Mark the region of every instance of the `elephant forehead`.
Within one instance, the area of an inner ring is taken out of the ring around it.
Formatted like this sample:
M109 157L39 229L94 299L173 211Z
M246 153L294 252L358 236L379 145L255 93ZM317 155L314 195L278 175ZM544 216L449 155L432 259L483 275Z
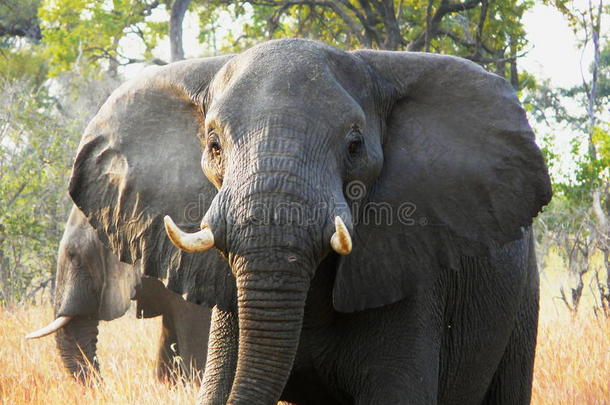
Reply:
M296 76L308 81L319 76L325 67L327 56L330 51L341 52L323 44L302 40L280 40L267 42L252 48L238 55L226 64L217 74L212 85L224 87L244 76L250 77L255 76L267 80L273 78L277 79Z
M306 102L312 107L317 104L323 108L340 105L350 98L360 99L366 95L362 90L369 87L361 85L367 82L367 71L352 55L332 47L312 41L302 40L280 40L261 44L235 57L220 70L210 85L211 101L223 104L240 104L251 109L261 105L296 104ZM359 79L354 81L354 75Z

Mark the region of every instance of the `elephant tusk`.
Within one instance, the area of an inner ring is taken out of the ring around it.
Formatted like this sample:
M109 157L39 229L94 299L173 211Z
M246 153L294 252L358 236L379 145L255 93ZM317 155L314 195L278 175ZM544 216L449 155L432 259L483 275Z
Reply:
M69 316L60 316L48 325L40 329L25 336L26 339L34 339L43 337L53 333L57 331L63 327L70 322L73 317Z
M336 230L331 239L331 245L334 251L342 255L346 255L350 253L352 249L352 242L351 237L347 228L340 216L335 216L335 226Z
M170 216L165 216L164 221L167 234L174 245L180 249L189 252L203 252L208 250L214 246L214 237L212 232L209 228L202 224L202 229L199 231L191 234L186 233L179 229Z

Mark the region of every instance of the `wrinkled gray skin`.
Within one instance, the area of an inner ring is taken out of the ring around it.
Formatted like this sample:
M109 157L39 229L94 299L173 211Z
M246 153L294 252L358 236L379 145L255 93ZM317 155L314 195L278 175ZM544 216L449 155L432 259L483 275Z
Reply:
M56 332L55 338L64 364L68 371L80 380L85 381L92 370L99 368L96 352L99 320L110 321L121 316L129 309L131 299L137 299L139 317L145 318L163 316L163 326L160 341L157 368L157 377L169 381L182 372L186 377L204 369L211 310L185 301L181 296L169 290L157 279L139 276L133 265L121 263L115 255L99 241L98 236L80 211L74 206L68 221L59 247L55 304L54 308L55 316L70 316L75 317L65 326Z
M136 288L137 313L139 318L147 318L162 316L162 328L159 345L157 368L157 379L164 381L177 382L181 376L186 379L195 378L202 378L206 363L207 347L211 317L211 309L185 301L182 297L166 288L160 280L143 275L140 286Z
M267 42L238 55L186 61L151 70L117 90L86 129L74 167L69 192L101 236L125 262L142 261L145 274L157 276L168 267L171 284L189 295L189 300L214 306L207 363L199 402L203 404L273 404L280 398L299 404L529 404L538 312L538 280L530 227L532 219L551 198L549 175L524 113L508 82L461 58L418 53L370 51L345 52L305 39ZM162 217L168 213L185 230L196 231L200 217L213 233L216 250L192 254L177 251L164 235ZM335 216L342 217L353 239L353 251L342 257L329 249ZM200 159L208 182L196 170Z

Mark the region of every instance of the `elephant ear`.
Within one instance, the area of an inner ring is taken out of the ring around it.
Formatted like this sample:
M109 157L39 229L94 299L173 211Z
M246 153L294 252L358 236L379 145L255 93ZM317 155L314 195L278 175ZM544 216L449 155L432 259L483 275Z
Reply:
M147 276L142 276L140 285L137 286L135 298L137 303L136 312L137 317L143 319L156 317L161 315L168 311L168 302L170 294L175 294L166 288L166 286L159 280L155 278Z
M110 247L122 262L131 263L141 262L143 274L165 279L170 270L175 289L198 296L197 301L212 305L218 304L225 307L231 305L235 295L235 283L225 261L214 251L195 254L181 252L172 245L164 232L163 217L170 214L182 228L193 231L199 228L199 224L217 190L203 175L200 165L201 152L198 137L203 119L203 102L205 90L216 72L229 60L230 55L178 62L162 67L150 68L138 78L122 85L112 94L89 124L81 141L73 168L69 191L73 200L86 216L104 244Z
M135 291L136 287L139 283L140 276L136 270L137 266L130 265L120 262L116 256L105 246L98 241L102 255L104 255L107 270L101 293L100 304L98 311L98 315L99 319L107 321L115 319L125 314L130 307L131 303L131 299L135 296Z
M419 282L440 266L459 270L461 256L485 256L494 247L522 237L524 227L530 226L533 218L550 200L552 192L546 166L524 112L511 86L503 79L464 59L424 53L373 51L355 51L379 78L380 94L385 94L382 104L389 107L383 142L384 166L381 174L369 193L369 204L365 204L356 218L354 249L349 256L341 258L333 292L334 305L338 311L348 312L386 305L400 300L414 292ZM374 220L370 208L391 206L392 216L389 223Z

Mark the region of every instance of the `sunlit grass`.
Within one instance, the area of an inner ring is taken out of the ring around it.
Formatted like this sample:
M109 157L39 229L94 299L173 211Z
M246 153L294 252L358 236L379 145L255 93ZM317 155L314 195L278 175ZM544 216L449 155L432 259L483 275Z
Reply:
M546 319L541 322L539 329L536 361L535 366L533 393L533 404L606 405L610 404L610 319L596 319L590 311L587 315L581 315L573 320L565 311L563 315L551 320Z
M52 317L52 310L48 307L32 307L26 308L0 309L0 403L4 405L13 404L38 404L43 405L62 404L161 404L192 404L199 388L192 384L173 386L157 382L155 375L155 366L157 346L160 330L160 318L139 321L128 315L116 321L101 323L98 350L103 381L93 383L91 388L86 388L72 380L64 370L52 336L33 341L26 341L23 337L25 333L46 324Z
M103 380L87 388L73 381L63 369L52 336L30 342L22 338L25 334L47 323L52 317L51 308L46 307L0 308L0 404L34 404L47 405L76 403L80 405L97 404L193 404L199 388L194 384L172 386L158 383L155 377L155 361L161 319L137 320L130 314L116 321L101 323L98 350ZM560 303L553 299L554 294L543 292L542 307L532 404L558 405L569 404L610 404L610 320L597 320L588 307L573 321ZM545 278L542 285L549 287Z
M570 280L564 264L555 252L551 251L546 258L545 270L541 275L541 308L533 391L533 404L590 405L610 405L610 319L596 318L593 309L598 301L591 271L584 279L585 286L578 314L574 320L559 297L561 285L565 288L566 294L570 293ZM592 268L596 271L603 271L601 257L594 257Z

